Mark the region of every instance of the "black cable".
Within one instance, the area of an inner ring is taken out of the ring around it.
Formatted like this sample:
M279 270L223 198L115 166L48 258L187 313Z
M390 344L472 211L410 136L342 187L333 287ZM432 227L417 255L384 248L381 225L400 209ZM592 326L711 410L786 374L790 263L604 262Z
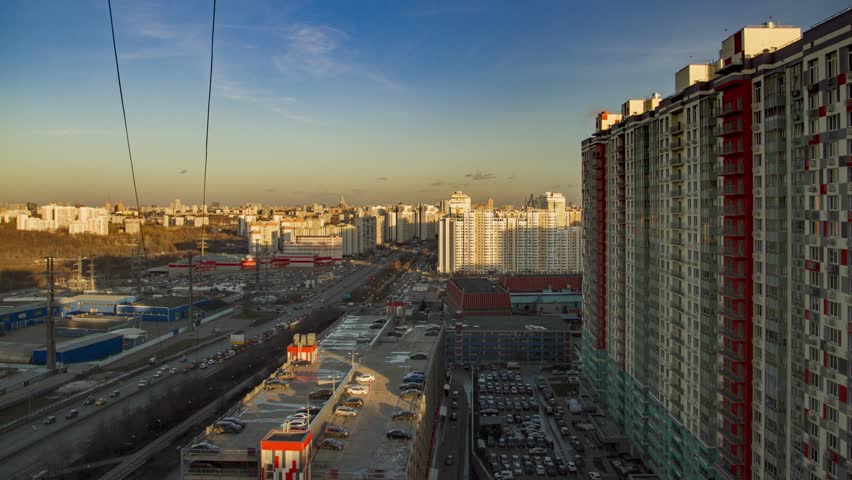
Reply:
M215 27L216 5L216 0L213 0L213 8L210 49L210 61L208 91L207 112L205 136L205 146L204 163L203 180L202 223L201 227L202 239L201 247L203 258L205 246L205 221L207 217L206 191L208 162L209 134L210 115L212 91L212 78L213 72L214 50Z
M126 111L121 80L120 69L117 52L116 40L113 16L111 5L111 0L108 0L108 4L114 54L117 77L121 103L126 140L136 205L139 217L140 245L140 252L144 254L145 246L145 239L143 229L142 214L137 185L134 165L129 137L129 133L127 121Z
M199 261L204 261L205 243L205 224L207 220L206 190L207 184L208 157L209 145L209 130L212 92L212 83L214 52L215 26L216 6L216 0L213 0L213 9L211 30L209 80L208 85L207 115L206 118L203 182L202 216L201 233L201 257ZM195 320L191 317L189 320L192 328L195 334L195 357L197 363L198 355L198 347L199 337L198 330L201 326L195 324Z

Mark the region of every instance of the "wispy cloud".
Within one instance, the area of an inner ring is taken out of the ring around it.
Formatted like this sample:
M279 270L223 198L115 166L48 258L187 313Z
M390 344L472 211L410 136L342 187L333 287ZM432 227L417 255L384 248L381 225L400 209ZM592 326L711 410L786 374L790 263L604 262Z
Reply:
M223 97L229 100L244 102L261 106L281 115L288 119L305 123L314 123L314 120L308 116L296 113L291 110L293 105L298 103L297 99L292 97L273 94L263 89L255 88L246 86L239 82L220 79L214 79L214 87Z
M186 169L183 169L178 172L179 175L184 175L190 172Z
M66 137L77 136L100 135L108 133L104 130L94 129L68 128L61 128L57 129L40 130L35 133L51 136Z
M436 180L429 185L433 187L438 187L443 185L445 183L441 180Z
M474 181L479 181L495 179L497 177L492 173L478 171L474 173L469 173L464 176L467 178L469 178Z
M130 3L130 12L115 12L119 22L123 19L129 27L128 34L132 39L123 50L119 44L119 53L120 59L130 61L160 59L182 57L191 57L199 59L209 58L209 37L211 24L194 23L184 24L170 23L162 18L162 8L155 5Z
M350 39L347 33L341 30L325 26L301 25L283 27L286 36L287 46L283 53L273 57L273 63L282 75L289 76L307 75L315 79L328 79L349 76L359 78L396 90L403 90L402 86L380 71L344 58L339 47Z
M379 181L386 181L389 179L386 177L377 177L376 180Z

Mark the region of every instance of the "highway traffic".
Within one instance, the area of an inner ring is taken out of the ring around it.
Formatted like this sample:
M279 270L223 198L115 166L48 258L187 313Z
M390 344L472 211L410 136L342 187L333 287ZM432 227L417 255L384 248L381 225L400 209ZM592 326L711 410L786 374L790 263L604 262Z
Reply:
M106 387L88 394L94 402L85 405L82 400L78 405L48 412L45 417L55 417L55 421L45 424L42 418L0 435L0 478L26 478L47 468L45 463L60 454L64 461L69 462L81 457L89 440L99 427L134 410L145 406L155 395L168 392L169 386L193 377L205 378L218 372L223 366L215 363L204 369L196 368L182 375L179 370L195 359L205 359L229 348L227 336L223 334L222 339L187 355L187 361L182 363L178 357L165 363L158 363L133 376L123 379L120 385ZM396 255L391 255L380 264L373 264L360 268L349 275L340 279L305 302L294 306L302 308L294 312L293 317L309 312L313 308L339 304L344 293L365 282L385 264L396 260ZM247 338L261 335L278 322L288 322L293 319L282 316L264 325L244 329ZM65 419L72 409L80 413L70 418ZM101 405L95 405L100 398L106 401ZM144 387L138 387L143 380L148 384Z

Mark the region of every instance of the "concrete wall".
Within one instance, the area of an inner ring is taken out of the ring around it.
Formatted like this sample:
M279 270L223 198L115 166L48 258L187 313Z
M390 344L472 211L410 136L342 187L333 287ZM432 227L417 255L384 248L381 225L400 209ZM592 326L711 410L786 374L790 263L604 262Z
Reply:
M439 409L441 405L445 380L446 365L443 344L444 328L436 339L434 351L430 356L432 360L426 370L426 384L424 389L425 401L420 403L420 408L418 412L420 420L414 439L407 469L406 478L412 480L419 480L428 478L428 473L431 463L432 451L435 447L435 438L436 428L440 420Z

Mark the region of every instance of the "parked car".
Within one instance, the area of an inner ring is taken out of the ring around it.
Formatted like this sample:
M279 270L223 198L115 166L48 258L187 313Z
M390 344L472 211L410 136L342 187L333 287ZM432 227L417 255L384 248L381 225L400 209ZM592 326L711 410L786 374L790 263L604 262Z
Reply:
M413 389L421 390L424 386L420 383L412 382L408 382L400 385L400 390L403 391Z
M48 425L52 424L56 422L56 417L54 416L47 416L43 422L44 425Z
M427 330L424 335L425 336L437 336L439 335L439 331L437 330Z
M108 401L104 398L100 398L93 404L96 406L101 406L106 404L107 402Z
M458 416L456 412L452 412L450 416L450 421L456 421L458 420Z
M311 415L315 415L319 413L322 407L318 406L311 406L307 407L302 407L297 410L297 413L308 413Z
M412 354L408 357L413 360L424 360L428 358L428 356L426 353L418 352L413 354Z
M329 389L322 389L310 393L308 396L311 399L320 399L327 400L333 395L333 391Z
M386 437L390 439L399 439L408 440L412 438L412 435L409 433L400 429L393 429L386 432Z
M589 472L588 475L589 480L601 480L602 477L601 474L595 471L591 471L593 472Z
M341 450L344 448L344 444L337 440L330 438L324 438L318 445L318 449Z
M222 421L226 421L239 426L243 428L245 428L247 424L243 421L237 418L233 417L224 417L220 420Z
M69 420L77 417L78 415L79 417L79 411L75 409L74 409L70 411L65 415L65 418Z
M274 379L269 379L264 382L264 390L271 390L287 388L288 384L282 380Z
M341 426L337 425L327 425L323 430L326 436L330 437L345 438L349 436L349 432Z
M334 409L334 414L340 416L348 416L352 417L357 416L357 411L350 407L344 406L339 406Z
M219 447L211 443L207 442L201 442L190 446L190 449L199 450L203 450L207 451L211 453L217 453L221 450Z
M392 415L392 419L396 421L403 421L414 420L416 417L416 413L409 411L401 411Z
M213 425L211 430L215 434L236 434L241 432L242 428L236 425L229 422L218 422Z
M369 374L360 374L356 376L355 380L359 383L369 383L375 381L375 377L373 375Z
M404 399L409 398L419 398L422 394L421 390L415 389L409 389L401 393L400 397Z
M354 385L350 386L346 386L345 393L349 395L367 395L369 391L368 388L360 385Z
M83 405L87 406L92 404L95 403L95 398L91 396L89 396L83 401Z
M110 397L115 398L121 395L121 393L119 390L115 390L111 392Z
M361 398L355 397L350 397L345 400L342 404L342 405L350 407L354 407L358 408L363 407L365 401Z
M451 465L454 463L454 459L453 455L448 455L445 459L445 465Z

